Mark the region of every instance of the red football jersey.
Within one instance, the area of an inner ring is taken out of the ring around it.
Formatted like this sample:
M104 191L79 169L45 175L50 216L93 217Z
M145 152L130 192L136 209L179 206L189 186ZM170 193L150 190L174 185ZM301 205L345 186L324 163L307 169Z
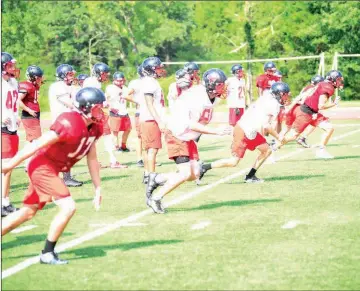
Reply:
M103 134L103 124L91 124L88 128L81 114L77 112L73 111L71 112L64 112L57 118L50 128L58 134L60 141L41 150L35 155L44 155L54 165L57 170L66 172L70 170L71 167L85 156L89 152L91 145Z
M318 109L319 101L319 97L322 95L327 94L328 96L328 98L332 96L333 95L335 90L334 86L330 83L325 81L318 83L317 88L314 93L305 100L304 104L311 108L314 112L318 112L319 108Z
M39 95L39 87L28 81L24 81L19 83L19 93L25 93L26 95L22 100L25 105L36 112L40 112L40 108L38 99Z
M312 84L310 84L306 86L301 90L301 92L305 92L311 88L312 88L316 87Z
M263 74L261 75L259 75L256 80L256 86L264 90L266 89L270 89L272 84L279 81L279 77L273 75Z

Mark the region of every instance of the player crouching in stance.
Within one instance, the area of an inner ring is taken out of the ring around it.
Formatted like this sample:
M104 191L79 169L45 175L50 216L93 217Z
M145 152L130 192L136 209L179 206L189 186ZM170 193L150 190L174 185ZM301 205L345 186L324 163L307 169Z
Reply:
M247 149L251 150L258 149L260 153L251 169L245 178L245 183L261 183L264 181L255 176L256 172L271 154L272 152L263 135L263 133L268 133L278 140L279 136L273 126L273 122L275 122L280 111L280 106L289 102L290 89L286 83L278 82L271 85L270 96L262 95L256 102L251 105L234 127L233 138L231 149L233 157L231 158L219 160L208 164L204 164L201 169L200 178L208 171L213 168L234 167L237 165L244 156Z
M47 132L40 137L37 143L27 144L22 151L3 166L2 172L6 174L27 158L33 156L28 165L28 175L30 179L30 184L23 202L23 207L2 220L2 236L21 224L29 220L49 202L53 201L58 206L60 210L51 223L45 245L40 256L40 262L44 264L64 264L68 262L60 259L54 249L57 242L76 210L75 203L63 180L58 176L60 172L67 171L83 157L87 154L87 162L89 170L95 189L95 197L93 203L98 211L101 201L99 167L96 154L95 141L102 135L104 114L102 110L102 105L105 100L104 92L96 88L84 88L77 93L74 111L61 113Z
M150 173L149 180L146 190L147 201L147 205L152 208L155 213L165 213L161 201L164 196L172 191L186 181L191 181L196 180L199 175L198 151L195 141L201 134L225 135L231 132L231 128L219 129L211 129L205 125L210 122L215 99L226 94L226 89L225 85L226 77L222 70L216 69L210 69L204 73L203 78L205 85L195 85L183 92L175 102L176 110L173 110L167 124L166 140L169 158L175 161L178 171L166 174ZM161 185L164 185L154 196L153 191Z
M343 89L343 78L341 73L337 70L333 70L328 72L323 82L319 82L317 86L312 90L310 95L305 99L304 103L294 110L294 121L291 130L281 139L281 143L276 146L277 149L288 143L297 139L302 132L310 125L321 128L325 131L320 144L320 147L316 154L316 158L331 159L334 157L326 151L326 146L330 139L334 131L334 129L328 118L319 113L319 110L325 110L337 106L340 100L338 95L332 103L327 104L329 99L334 93L336 88Z

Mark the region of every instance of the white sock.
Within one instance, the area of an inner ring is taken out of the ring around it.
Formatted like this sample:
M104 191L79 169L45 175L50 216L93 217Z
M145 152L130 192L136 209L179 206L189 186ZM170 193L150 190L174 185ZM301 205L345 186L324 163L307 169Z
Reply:
M6 198L2 198L2 206L4 207L9 206L10 202L9 198L7 196Z
M114 145L112 140L112 136L110 135L107 135L103 136L103 137L105 149L108 153L110 157L110 161L112 165L113 164L117 162L116 158L113 152Z

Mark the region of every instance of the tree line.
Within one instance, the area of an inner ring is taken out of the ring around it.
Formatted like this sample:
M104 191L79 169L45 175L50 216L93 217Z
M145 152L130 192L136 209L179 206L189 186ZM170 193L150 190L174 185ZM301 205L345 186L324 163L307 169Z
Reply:
M136 76L136 68L146 57L156 55L164 61L197 61L236 60L312 55L326 54L326 71L330 70L334 52L345 54L353 54L360 53L360 2L336 1L297 2L293 1L276 2L228 1L131 1L120 2L106 1L36 1L2 0L2 50L11 53L17 60L22 72L22 80L27 66L33 64L38 65L44 69L47 82L41 90L41 103L43 110L48 110L47 97L48 86L55 78L55 68L62 63L72 64L79 73L89 73L92 65L97 62L107 63L113 71L123 71L129 80ZM277 66L284 75L293 92L297 93L317 71L319 60L277 61ZM339 59L339 67L345 78L345 89L341 96L346 99L360 99L360 81L360 58ZM242 64L247 72L255 77L262 72L262 63ZM166 92L168 84L174 79L173 73L181 66L168 66L169 77L161 81ZM231 65L216 65L229 74ZM215 65L204 65L200 67L203 71Z

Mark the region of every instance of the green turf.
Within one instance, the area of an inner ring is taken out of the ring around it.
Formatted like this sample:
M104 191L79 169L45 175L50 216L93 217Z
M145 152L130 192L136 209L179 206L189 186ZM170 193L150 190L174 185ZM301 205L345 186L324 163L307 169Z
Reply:
M314 159L314 149L308 149L275 164L266 164L259 172L259 176L267 181L260 185L243 184L242 176L219 185L179 204L170 206L166 215L147 215L136 221L144 225L122 227L61 253L62 258L71 260L69 265L57 267L36 264L2 281L3 290L206 290L291 290L357 290L360 286L360 240L359 236L360 222L359 208L360 190L360 132L341 139L330 143L328 150L337 157L333 160L325 161ZM85 161L81 161L73 170L79 180L87 181L83 187L70 190L77 202L77 212L58 244L70 241L96 229L147 209L144 202L144 186L140 183L143 171L134 165L135 153L117 154L119 160L130 165L127 170L102 170L103 205L99 212L95 212L92 207L93 189L89 174L78 174L86 171ZM56 211L56 206L50 204L26 225L36 224L36 228L17 234L10 233L2 239L2 266L3 270L39 253L43 246L49 224ZM193 183L187 183L164 199L169 201L251 166L256 154L249 152L238 167L210 171L204 179L204 185L198 187ZM215 138L206 136L200 140L200 153L203 160L209 161L229 156L230 137ZM20 205L28 180L21 167L14 170L11 198L16 205ZM334 124L359 124L343 127L336 127L334 137L360 128L360 121L339 121ZM159 156L164 165L158 168L161 173L175 168L174 164L167 160L165 150ZM282 156L300 149L296 144L290 144L278 152L276 156ZM281 228L290 221L300 221L296 228L288 229ZM321 132L317 130L310 139L311 144L318 142ZM192 225L209 222L208 226L203 229L192 229ZM108 157L104 153L99 157L103 164L108 163ZM103 150L101 140L99 152Z

